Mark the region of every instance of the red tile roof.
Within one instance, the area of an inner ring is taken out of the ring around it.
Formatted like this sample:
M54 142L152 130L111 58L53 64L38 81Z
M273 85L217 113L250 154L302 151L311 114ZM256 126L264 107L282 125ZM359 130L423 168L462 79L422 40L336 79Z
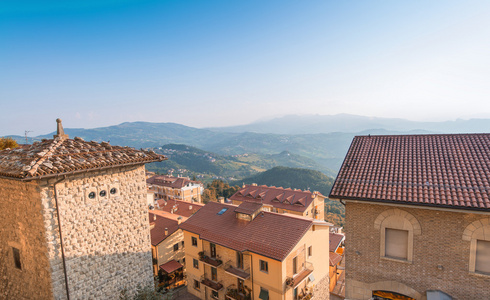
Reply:
M166 213L163 213L153 210L149 212L149 221L151 225L155 225L150 230L151 245L156 246L166 239L166 238L170 236L179 229L179 226L177 218L170 218L173 216L166 216ZM165 229L167 228L168 233L165 235ZM184 219L181 220L184 221Z
M341 262L342 258L342 256L338 254L333 252L329 252L329 264L330 266L334 266Z
M171 260L164 264L160 265L160 267L158 267L168 274L173 272L181 268L183 268L183 265L178 262L174 260Z
M29 179L44 176L52 176L69 173L116 167L124 165L134 165L166 160L165 156L156 154L150 151L136 150L128 147L112 146L108 143L87 142L80 138L70 139L58 137L54 139L48 139L18 148L0 151L0 175L3 176L25 179Z
M345 237L343 234L331 233L329 235L329 251L334 252L335 252L340 245L344 239Z
M444 135L411 135L389 136L358 136L354 138L331 192L330 198L358 200L438 207L489 211L490 202L490 134L448 134Z
M175 177L163 175L157 175L147 179L147 183L149 184L167 187L178 189L180 189L184 187L190 183L198 184L202 183L198 181L193 181L188 178L182 177Z
M200 209L204 206L204 204L198 203L192 203L187 201L175 200L169 200L167 201L162 199L157 201L158 207L157 205L155 209L182 216L189 217Z
M286 189L278 187L269 187L265 185L258 186L254 185L246 185L229 198L231 200L238 201L259 203L269 205L277 208L300 212L304 212L315 198L316 194L309 191L295 190L288 188ZM324 197L322 194L318 193L318 196Z
M210 202L202 208L185 222L181 224L181 229L197 234L203 239L238 251L249 251L280 261L284 260L289 253L309 229L312 225L314 221L310 219L298 217L294 218L286 215L267 212L262 212L251 221L237 219L234 210L238 206L214 202ZM223 214L219 215L217 213L226 208L227 209Z

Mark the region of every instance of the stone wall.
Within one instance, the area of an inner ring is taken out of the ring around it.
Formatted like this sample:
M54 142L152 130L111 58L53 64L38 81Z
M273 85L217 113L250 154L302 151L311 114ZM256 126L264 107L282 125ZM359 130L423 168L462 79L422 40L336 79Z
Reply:
M51 280L49 272L49 262L46 255L47 251L47 243L42 229L44 224L41 212L42 210L38 185L31 183L27 183L15 180L1 178L0 184L0 299L47 299L52 298L51 285ZM19 249L21 269L15 266L12 248Z
M346 298L353 299L369 299L373 290L389 290L401 293L419 299L424 299L426 290L440 290L450 295L456 299L490 299L490 276L469 272L470 250L470 241L463 239L464 231L472 222L488 218L490 214L480 214L444 211L429 209L399 207L359 203L347 202L346 209ZM420 233L414 226L412 262L407 262L381 257L380 252L381 231L375 223L379 216L386 211L397 209L407 213L407 218L416 218L408 221L414 224L420 224Z
M54 294L55 299L66 299L65 284L57 218L54 185L56 186L68 278L68 286L71 299L117 299L122 289L126 288L130 296L138 285L145 286L153 284L152 263L145 176L144 165L140 166L121 167L100 171L95 171L69 176L60 181L55 179L40 182L44 217L47 236Z

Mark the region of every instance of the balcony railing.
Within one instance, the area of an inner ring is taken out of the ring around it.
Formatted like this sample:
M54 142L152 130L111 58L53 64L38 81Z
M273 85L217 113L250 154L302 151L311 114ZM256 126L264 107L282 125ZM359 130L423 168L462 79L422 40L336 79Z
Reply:
M218 292L223 289L223 282L221 281L215 281L208 278L207 279L205 275L202 275L201 278L201 283L217 292Z
M229 274L244 280L247 280L250 276L250 268L248 268L245 270L235 267L235 263L230 260L225 265L225 272Z
M313 272L314 268L313 269L313 264L309 262L305 262L304 268L292 277L288 277L286 280L286 286L293 288L295 288L302 282Z
M202 251L198 253L199 257L199 260L206 264L211 266L214 267L219 267L223 263L219 255L215 255L217 256L214 258L208 255L207 254L206 252Z
M228 285L227 290L225 295L226 299L235 300L251 300L251 294L246 292L247 291L240 291L237 289L235 284L233 284L229 286Z

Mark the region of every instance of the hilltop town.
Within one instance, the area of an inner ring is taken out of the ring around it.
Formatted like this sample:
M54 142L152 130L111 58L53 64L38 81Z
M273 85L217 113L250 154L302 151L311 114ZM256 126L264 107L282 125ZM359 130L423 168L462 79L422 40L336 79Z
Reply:
M215 183L215 198L204 197L206 189L202 182L187 177L158 174L145 170L145 164L155 162L165 163L169 157L153 152L69 137L58 118L56 135L30 145L4 139L0 159L1 264L0 298L5 299L172 299L223 299L236 300L259 299L376 299L485 299L490 297L490 236L489 165L490 134L369 135L354 137L330 193L253 183L235 187ZM345 229L325 220L329 207L325 205L327 198L345 205Z

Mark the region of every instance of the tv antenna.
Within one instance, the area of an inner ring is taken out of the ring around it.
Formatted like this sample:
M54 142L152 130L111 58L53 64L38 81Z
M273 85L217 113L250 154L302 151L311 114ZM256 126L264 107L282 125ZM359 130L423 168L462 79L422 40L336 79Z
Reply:
M28 144L28 139L27 134L31 132L34 132L32 131L25 130L25 136L26 144Z

